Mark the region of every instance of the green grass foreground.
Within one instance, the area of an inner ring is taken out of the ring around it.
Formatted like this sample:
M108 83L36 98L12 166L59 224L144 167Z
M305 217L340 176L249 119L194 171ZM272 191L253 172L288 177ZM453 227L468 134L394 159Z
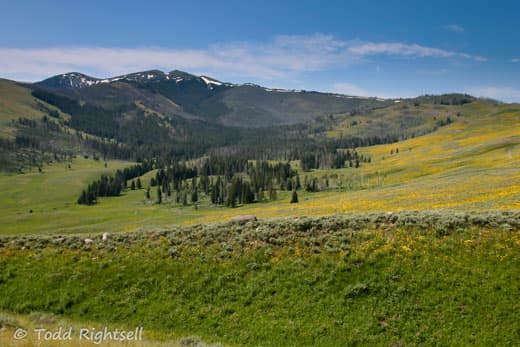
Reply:
M220 224L179 227L166 231L136 232L113 234L104 242L100 234L84 235L13 236L0 238L0 310L24 314L47 312L75 319L131 326L142 325L146 330L177 336L197 335L208 341L240 346L344 346L391 345L508 346L520 343L520 305L518 300L520 279L520 211L482 213L412 212L271 220L243 225ZM84 238L92 238L92 243L85 244Z

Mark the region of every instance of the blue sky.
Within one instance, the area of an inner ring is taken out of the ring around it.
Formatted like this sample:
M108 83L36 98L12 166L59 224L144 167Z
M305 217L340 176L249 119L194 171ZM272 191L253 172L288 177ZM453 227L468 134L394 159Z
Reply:
M0 2L0 77L25 81L36 81L52 75L72 71L78 71L98 77L106 77L155 68L167 71L178 69L198 74L206 74L221 80L236 83L251 82L270 87L327 91L349 94L388 97L401 97L449 92L463 92L520 103L520 2L512 1L380 1L185 1L138 1L36 1Z

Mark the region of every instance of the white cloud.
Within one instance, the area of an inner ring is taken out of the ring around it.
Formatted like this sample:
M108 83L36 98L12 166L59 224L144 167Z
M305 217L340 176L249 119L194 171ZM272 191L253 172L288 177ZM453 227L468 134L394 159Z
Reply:
M465 28L459 25L453 24L449 24L451 25L445 25L443 28L446 30L454 32L464 32Z
M394 43L380 43L339 40L330 35L315 34L306 36L278 36L269 42L259 43L235 42L215 44L203 49L178 49L154 47L133 48L85 47L17 48L0 48L0 76L19 80L32 81L42 79L55 74L73 71L78 71L98 77L106 77L153 68L168 71L174 69L184 70L195 73L212 75L218 78L243 79L252 78L262 81L277 79L304 72L324 70L336 66L343 66L360 62L365 57L371 55L386 55L446 58L460 58L481 61L485 61L483 57L414 44Z
M428 57L433 57L448 58L452 57L469 59L477 61L485 61L488 59L481 56L473 55L424 46L416 44L390 43L366 43L347 48L353 54L362 56L367 55L383 54L392 55L409 56Z
M510 60L512 61L510 62L515 63L519 63L520 62L520 58L514 58Z
M520 89L517 89L509 87L502 87L491 86L487 87L468 89L468 93L476 96L483 97L491 98L503 101L518 102L520 101Z

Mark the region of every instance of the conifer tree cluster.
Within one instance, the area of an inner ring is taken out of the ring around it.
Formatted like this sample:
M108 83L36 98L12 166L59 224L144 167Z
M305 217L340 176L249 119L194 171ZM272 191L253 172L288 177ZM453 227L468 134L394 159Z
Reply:
M119 196L121 192L121 190L126 188L126 182L131 179L138 177L147 172L153 168L153 163L150 161L144 161L143 163L121 170L117 170L114 176L110 176L104 175L99 179L88 185L87 189L83 190L77 201L78 204L88 205L92 205L96 203L98 197ZM138 178L137 185L138 186L142 185L140 179Z
M279 191L294 192L290 202L298 202L297 190L303 189L308 192L318 192L329 188L329 178L316 178L305 174L303 183L297 171L287 162L272 163L267 161L253 160L233 156L215 155L202 159L186 162L177 162L167 165L162 165L150 180L145 193L145 200L152 201L152 193L150 188L154 187L154 200L156 204L168 203L179 204L185 206L191 204L196 206L200 199L205 198L215 205L234 207L238 205L277 199ZM122 170L118 170L114 176L103 176L98 180L92 183L82 193L78 200L79 204L91 205L96 203L97 198L101 196L119 196L122 190L127 188L127 180L130 190L142 189L143 185L140 176L158 165L156 161L146 161L141 164ZM332 157L325 154L308 153L301 161L301 166L305 169L320 168L331 163L333 167L342 167L349 166L353 168L359 167L361 161L370 162L370 158L359 154L354 150L339 151Z
M347 166L354 167L358 168L360 166L360 162L371 162L370 158L358 153L354 148L353 150L337 151L334 153L321 151L311 152L307 152L302 155L300 160L302 169L305 171L312 169L316 169L320 168L324 169L333 168L343 168Z
M200 199L199 194L208 197L212 204L234 207L240 204L246 204L268 199L274 201L277 197L277 190L290 190L300 188L299 178L296 171L292 169L289 163L283 163L271 164L265 161L252 161L224 156L220 157L209 157L200 164L189 167L185 164L177 164L158 170L157 174L150 180L150 186L158 186L162 195L176 203L184 205L188 205L188 198L193 205Z

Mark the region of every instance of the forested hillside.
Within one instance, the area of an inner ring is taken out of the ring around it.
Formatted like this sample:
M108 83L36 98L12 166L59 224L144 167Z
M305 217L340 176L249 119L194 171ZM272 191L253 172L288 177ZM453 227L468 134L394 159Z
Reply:
M449 110L450 105L472 102L474 98L462 95L428 96L410 100L387 100L310 92L269 89L254 85L234 85L203 76L199 77L180 71L173 71L168 74L153 70L103 80L77 73L63 74L31 85L2 81L3 95L12 95L2 100L1 118L3 123L0 139L0 160L3 171L22 171L54 161L65 161L77 155L106 160L110 158L137 161L156 159L161 166L178 161L209 155L228 156L253 160L301 160L303 169L341 167L351 158L343 158L339 149L353 149L361 146L389 143L430 132L455 120L457 115ZM441 113L435 108L446 107Z

